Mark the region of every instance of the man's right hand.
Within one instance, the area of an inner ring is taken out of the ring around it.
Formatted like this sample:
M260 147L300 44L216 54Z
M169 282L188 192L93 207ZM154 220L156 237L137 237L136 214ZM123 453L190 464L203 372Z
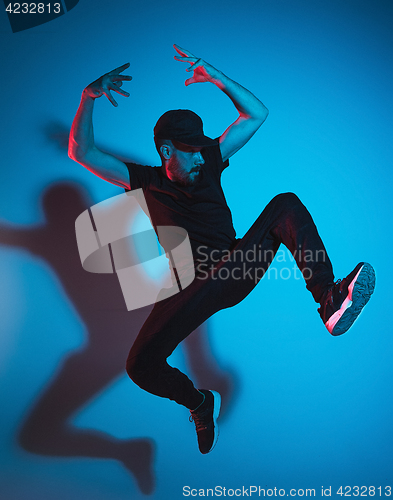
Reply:
M105 74L87 86L84 90L84 94L85 94L94 99L105 95L112 104L117 108L118 104L112 96L110 90L126 97L131 95L127 92L120 89L124 80L132 80L132 77L127 75L121 75L120 73L129 67L131 63L127 63Z

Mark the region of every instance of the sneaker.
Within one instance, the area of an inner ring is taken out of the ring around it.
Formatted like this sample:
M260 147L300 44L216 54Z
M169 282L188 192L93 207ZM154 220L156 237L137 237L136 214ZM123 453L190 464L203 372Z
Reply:
M332 335L337 336L346 332L352 325L370 298L374 290L375 284L375 273L373 268L370 264L362 262L358 264L352 272L343 280L339 280L331 286L325 294L321 302L321 306L318 311L327 329Z
M190 410L190 422L194 421L196 428L199 449L202 454L207 454L213 449L217 441L219 433L217 423L217 419L219 415L221 403L221 397L218 392L206 390L199 390L205 397L203 402L196 410Z

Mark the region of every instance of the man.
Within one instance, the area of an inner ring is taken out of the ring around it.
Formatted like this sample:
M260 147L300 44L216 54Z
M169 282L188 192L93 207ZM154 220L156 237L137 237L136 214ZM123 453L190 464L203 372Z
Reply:
M185 374L167 364L167 359L179 343L214 313L221 309L234 306L248 295L266 271L282 242L291 251L311 293L320 306L318 310L325 325L332 335L340 335L347 331L371 296L375 282L374 270L368 263L361 263L344 279L335 283L332 266L320 237L309 213L295 194L287 193L276 196L267 206L243 238L236 239L231 216L220 183L221 172L228 166L228 159L249 141L268 116L268 109L250 92L201 59L176 45L176 60L192 64L187 70L193 74L185 83L212 82L231 99L240 115L217 140L204 136L201 118L189 110L171 110L160 117L154 129L155 143L162 162L161 167L149 167L123 162L99 150L94 144L92 114L95 99L103 94L117 107L111 91L130 96L120 88L123 82L132 78L121 74L130 64L124 65L104 75L84 89L81 102L72 126L69 149L70 157L106 180L128 190L143 189L153 226L178 226L187 230L193 253L196 276L192 283L177 294L156 303L131 349L127 363L127 373L140 387L153 394L171 399L188 408L195 423L200 451L207 454L214 447L218 436L217 419L220 407L220 395L214 391L197 390ZM176 271L180 274L190 272L187 267ZM250 251L256 255L254 259L246 258ZM307 251L308 259L301 258Z

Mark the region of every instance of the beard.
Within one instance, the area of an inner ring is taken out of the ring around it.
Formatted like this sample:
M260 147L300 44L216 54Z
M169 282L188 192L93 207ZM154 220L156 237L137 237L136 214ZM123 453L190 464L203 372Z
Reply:
M191 171L187 171L182 167L180 163L177 159L172 157L170 161L167 166L167 169L171 174L173 181L183 186L190 186L196 184L198 180L200 167L195 166Z

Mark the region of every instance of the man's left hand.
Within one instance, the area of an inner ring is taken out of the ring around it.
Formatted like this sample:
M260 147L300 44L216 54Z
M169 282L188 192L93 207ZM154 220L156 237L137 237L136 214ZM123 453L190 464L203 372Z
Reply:
M173 58L178 61L191 63L191 66L185 70L189 72L193 71L193 76L185 81L185 85L187 86L193 83L204 82L212 82L217 84L218 80L219 82L221 73L215 68L202 59L197 57L190 52L174 44L174 49L181 55L179 56L177 55Z

